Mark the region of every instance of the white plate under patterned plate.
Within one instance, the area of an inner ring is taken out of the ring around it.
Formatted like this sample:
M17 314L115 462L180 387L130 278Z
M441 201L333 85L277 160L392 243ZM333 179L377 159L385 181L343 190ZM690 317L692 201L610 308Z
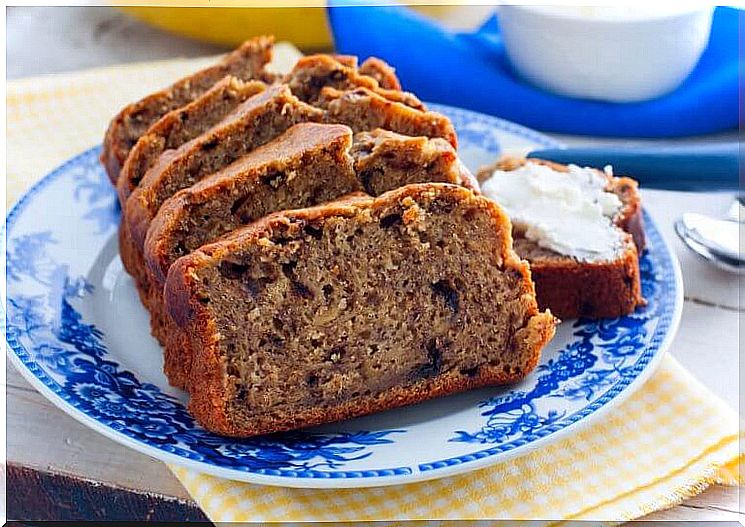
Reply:
M13 363L38 390L68 414L114 440L159 459L223 477L262 484L301 487L360 487L407 483L474 470L548 444L620 402L651 373L673 337L682 307L682 287L678 264L651 219L646 216L648 247L641 260L643 291L649 305L630 316L604 321L581 320L563 322L534 373L515 386L478 390L315 429L247 440L232 440L214 435L197 426L184 407L185 395L169 386L162 372L161 352L149 332L148 318L119 259L116 232L120 213L114 192L98 162L99 148L93 148L66 162L29 190L7 217L6 335ZM551 139L527 129L495 118L449 107L436 107L451 117L458 131L463 159L473 169L494 159L501 149L518 150L557 146Z

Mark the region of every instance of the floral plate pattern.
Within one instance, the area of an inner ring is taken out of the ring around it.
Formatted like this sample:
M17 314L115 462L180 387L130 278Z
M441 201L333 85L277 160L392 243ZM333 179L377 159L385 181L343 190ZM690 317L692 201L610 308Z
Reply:
M160 459L223 477L263 484L302 487L358 487L408 483L478 469L555 440L617 404L649 375L670 342L680 319L682 288L678 264L650 217L646 216L648 247L641 259L642 285L648 304L631 315L609 321L577 320L562 323L534 373L515 386L477 390L409 407L305 431L240 440L217 437L198 426L185 409L186 394L169 387L161 371L161 352L149 333L147 316L118 257L116 232L120 214L114 192L98 162L99 146L66 162L30 189L11 211L6 220L6 281L3 293L8 350L15 365L38 390L71 416L118 442ZM537 132L488 116L444 106L435 107L452 118L459 135L461 156L472 170L494 159L500 150L523 151L557 144Z

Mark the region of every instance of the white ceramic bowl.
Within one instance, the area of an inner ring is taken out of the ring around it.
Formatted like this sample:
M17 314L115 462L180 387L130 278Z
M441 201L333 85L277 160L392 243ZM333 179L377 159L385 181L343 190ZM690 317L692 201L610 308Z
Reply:
M500 6L499 18L508 57L519 74L536 85L563 95L617 102L631 102L651 99L665 94L677 88L692 71L707 45L710 32L713 8L677 4L661 6L651 2L647 8L598 7L518 6Z

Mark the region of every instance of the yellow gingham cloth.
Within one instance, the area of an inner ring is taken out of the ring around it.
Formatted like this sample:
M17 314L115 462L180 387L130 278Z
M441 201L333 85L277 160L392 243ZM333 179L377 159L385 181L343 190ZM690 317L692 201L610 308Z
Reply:
M515 459L469 474L411 485L351 490L309 490L259 486L223 480L178 467L169 467L213 521L343 521L427 519L537 519L552 520L585 519L615 521L631 519L673 505L714 483L736 485L739 480L739 417L683 369L672 357L666 356L652 378L622 404L571 436ZM63 161L100 141L111 116L122 106L206 64L205 58L132 65L7 82L7 203L17 200L23 190Z

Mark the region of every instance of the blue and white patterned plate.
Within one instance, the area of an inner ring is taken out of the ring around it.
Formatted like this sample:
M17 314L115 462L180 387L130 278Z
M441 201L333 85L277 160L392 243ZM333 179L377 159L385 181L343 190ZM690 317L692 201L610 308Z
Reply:
M186 395L168 386L163 374L160 348L148 333L148 318L119 259L116 233L119 216L115 195L97 159L100 148L93 148L68 161L35 185L12 210L7 219L6 331L10 354L16 366L37 389L68 414L110 438L159 459L223 477L263 484L303 487L359 487L406 483L474 470L552 442L603 411L615 406L649 375L672 339L682 308L682 287L677 262L650 218L646 216L649 247L641 261L643 292L649 304L629 317L599 322L590 320L564 321L537 368L526 380L514 386L478 390L312 430L248 440L225 439L207 432L196 425L185 409ZM452 118L459 133L462 158L472 169L495 158L500 149L519 150L557 145L545 136L499 119L452 108L438 107Z

